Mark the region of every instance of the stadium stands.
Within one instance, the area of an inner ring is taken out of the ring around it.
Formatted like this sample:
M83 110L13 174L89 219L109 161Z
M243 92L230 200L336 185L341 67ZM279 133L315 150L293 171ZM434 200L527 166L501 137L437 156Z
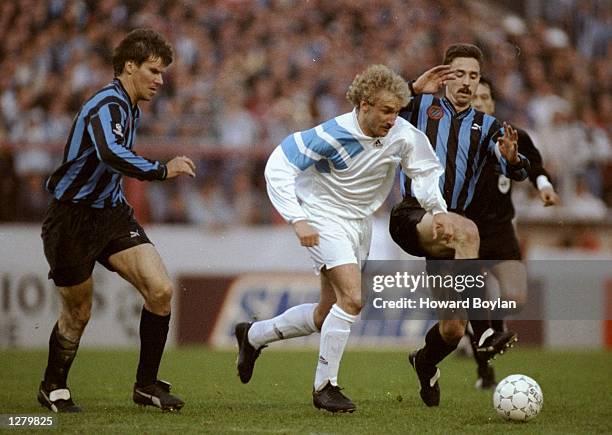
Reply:
M289 132L304 129L350 108L343 95L353 75L369 63L386 63L409 79L442 60L437 57L451 41L476 42L486 52L486 73L498 87L498 115L532 132L566 204L580 204L580 210L561 209L562 215L604 218L612 205L611 135L612 97L610 3L606 1L481 2L467 1L381 0L376 2L334 1L165 1L151 2L108 0L103 2L17 0L0 4L0 168L3 175L0 181L1 221L39 221L46 202L41 182L58 160L75 111L92 91L111 79L110 51L127 29L146 25L164 32L173 43L177 54L159 98L143 107L145 112L137 149L160 157L182 148L198 160L200 177L191 183L155 185L143 192L150 222L199 224L212 229L229 225L269 224L278 221L265 195L262 165L268 152ZM524 185L519 216L542 212L539 205L531 206L529 186ZM545 218L560 212L546 210Z

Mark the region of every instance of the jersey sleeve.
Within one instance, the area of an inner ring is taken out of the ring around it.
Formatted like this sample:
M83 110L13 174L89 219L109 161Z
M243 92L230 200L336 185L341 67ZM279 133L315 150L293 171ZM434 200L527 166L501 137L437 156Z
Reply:
M297 165L301 163L307 167L312 164L305 161L303 157L299 157L299 161L296 161L297 156L294 155L293 164L285 153L281 144L273 151L268 160L265 169L265 175L267 191L269 198L276 209L288 223L293 223L297 221L306 219L306 215L300 205L297 198L295 185L296 179L303 170Z
M94 145L98 158L112 170L121 174L143 180L165 180L167 173L166 165L158 161L153 161L140 156L125 146L126 140L124 135L127 131L128 116L119 102L109 102L99 108L97 112L91 115L87 126L87 130Z
M402 157L402 170L412 181L412 190L418 202L425 210L434 214L446 212L447 206L439 187L439 177L443 174L444 170L437 157L426 135L414 128L414 133L408 141L409 145L406 152Z
M537 189L537 177L544 176L550 181L550 176L543 166L543 162L541 154L534 144L530 136L524 130L518 129L518 146L519 152L529 160L530 166L528 173L529 180Z

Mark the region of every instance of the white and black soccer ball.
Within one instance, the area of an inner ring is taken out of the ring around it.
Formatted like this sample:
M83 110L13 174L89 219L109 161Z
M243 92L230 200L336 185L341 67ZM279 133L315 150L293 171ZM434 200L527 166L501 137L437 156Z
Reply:
M493 395L493 404L496 411L500 416L507 420L520 421L528 421L536 417L539 413L543 404L543 394L541 389L537 382L531 378L527 376L519 374L514 374L505 378L498 383Z

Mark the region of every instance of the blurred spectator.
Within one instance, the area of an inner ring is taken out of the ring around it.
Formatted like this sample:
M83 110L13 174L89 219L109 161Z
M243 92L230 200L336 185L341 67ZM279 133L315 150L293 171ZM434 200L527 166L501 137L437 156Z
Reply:
M186 197L186 211L189 222L200 225L209 230L216 231L220 230L232 224L234 218L232 209L222 192L220 183L219 185L213 177L203 179L197 189L189 191Z
M50 198L44 187L46 179L53 169L53 162L48 152L40 149L30 148L28 149L19 150L15 157L15 172L19 180L16 213L16 218L21 221L37 222L41 222L46 209L50 201Z
M499 115L532 131L546 151L553 174L571 196L578 174L587 174L584 181L596 197L612 199L612 176L608 175L612 126L612 6L609 0L550 0L522 2L399 0L368 2L311 0L219 1L170 0L155 2L108 0L100 2L81 0L18 0L0 2L0 129L5 129L1 139L19 150L24 142L57 152L66 139L74 112L93 90L113 77L107 61L120 37L132 27L149 26L164 32L174 44L177 59L169 70L159 98L140 109L150 112L140 127L140 143L171 147L196 146L205 159L219 159L219 150L228 150L221 158L220 176L206 182L217 187L207 186L220 198L232 193L243 199L224 200L234 222L249 224L268 221L274 213L251 217L246 204L268 203L262 182L246 187L249 177L243 174L245 155L231 157L233 150L247 151L259 162L290 132L306 129L350 107L344 96L351 77L368 63L385 63L410 79L442 60L437 57L448 44L459 41L477 43L486 54L485 72L499 88ZM183 192L200 190L194 186L177 189L151 187L160 200L151 203L164 204L163 198L172 198L172 210L151 210L153 221L184 221L190 205ZM13 179L11 185L34 187L38 182Z
M606 216L607 211L605 203L599 198L592 194L584 177L578 177L577 180L574 194L567 206L567 215L575 219L600 219Z
M18 181L15 173L14 162L14 154L11 148L4 146L0 144L0 174L3 174L0 178L0 222L12 222L16 217L17 205ZM0 129L0 140L4 131L1 127Z

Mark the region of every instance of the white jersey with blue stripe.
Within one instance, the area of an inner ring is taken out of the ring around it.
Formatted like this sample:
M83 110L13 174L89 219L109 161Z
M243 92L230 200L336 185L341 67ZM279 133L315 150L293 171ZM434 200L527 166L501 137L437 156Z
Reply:
M290 135L274 150L267 163L265 172L268 194L273 204L286 221L292 223L299 220L307 220L307 215L299 204L303 202L324 212L348 219L359 219L371 216L382 204L388 195L394 182L397 167L400 163L404 172L412 180L416 197L424 209L433 213L446 212L446 204L437 185L443 169L425 134L421 132L404 119L398 117L394 125L385 137L372 137L365 135L358 124L357 111L353 110L321 124L314 128Z

